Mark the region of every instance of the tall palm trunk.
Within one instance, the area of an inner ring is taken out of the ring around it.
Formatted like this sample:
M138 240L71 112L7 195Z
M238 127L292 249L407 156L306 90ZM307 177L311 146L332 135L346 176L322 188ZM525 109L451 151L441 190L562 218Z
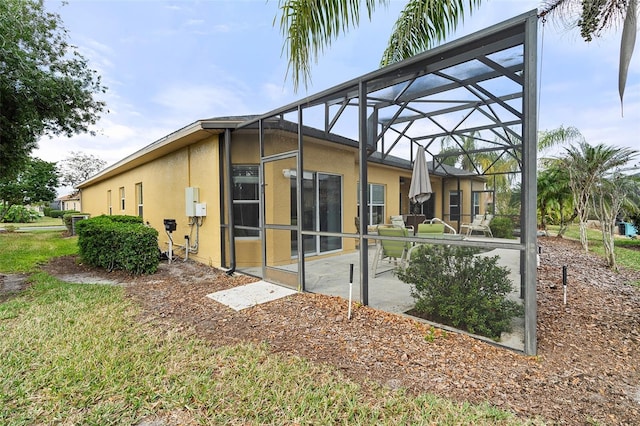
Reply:
M615 254L614 249L615 248L614 241L614 233L615 221L605 220L601 222L601 227L603 240L603 244L606 262L609 267L617 271L617 266Z
M580 240L582 247L586 253L587 251L588 253L588 248L587 227L587 222L581 218L580 221L579 225L580 233Z

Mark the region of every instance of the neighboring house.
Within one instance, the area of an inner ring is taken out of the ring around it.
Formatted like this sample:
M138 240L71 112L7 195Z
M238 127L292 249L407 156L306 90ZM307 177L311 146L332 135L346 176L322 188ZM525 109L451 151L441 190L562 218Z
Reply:
M81 197L80 192L76 192L71 194L66 195L56 198L55 202L58 202L59 210L68 211L82 211Z
M61 210L61 202L59 198L57 198L55 199L49 203L49 208L53 210Z

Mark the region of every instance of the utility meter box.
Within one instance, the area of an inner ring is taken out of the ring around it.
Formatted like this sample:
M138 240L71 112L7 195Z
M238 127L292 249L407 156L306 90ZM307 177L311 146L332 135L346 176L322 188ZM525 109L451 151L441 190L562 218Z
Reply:
M195 211L195 207L199 200L199 187L185 187L185 197L186 217L193 217L197 216Z
M207 204L205 203L196 203L195 206L195 216L198 217L206 217L207 215Z
M176 231L177 226L176 221L175 219L165 219L163 220L165 229L167 232L171 232Z

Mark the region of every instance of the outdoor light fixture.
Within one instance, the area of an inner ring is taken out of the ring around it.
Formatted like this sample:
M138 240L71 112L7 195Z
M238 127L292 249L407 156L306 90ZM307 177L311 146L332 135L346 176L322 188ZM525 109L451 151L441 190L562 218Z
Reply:
M297 175L297 171L294 169L283 169L282 172L283 176L288 179L293 177L294 179ZM314 179L313 178L313 173L311 172L306 172L306 170L303 174L303 179L308 180Z

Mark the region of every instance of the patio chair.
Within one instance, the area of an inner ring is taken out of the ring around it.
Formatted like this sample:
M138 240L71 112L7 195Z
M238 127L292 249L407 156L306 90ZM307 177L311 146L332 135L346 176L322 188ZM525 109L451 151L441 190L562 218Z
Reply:
M463 239L462 235L456 233L455 229L439 218L432 218L432 219L424 222L418 225L416 235L417 237L425 239ZM407 264L411 261L414 250L418 249L421 246L425 244L420 242L411 247L407 256Z
M443 231L444 235L457 235L457 233L455 229L447 223L441 219L436 217L424 222L424 224L441 225L445 228L444 229Z
M380 261L387 260L393 263L395 266L406 267L408 253L412 243L403 241L381 239L378 244L372 267L372 274L373 278L377 275L377 271ZM378 226L378 236L399 237L408 237L409 235L407 228L403 228L391 226ZM388 271L388 269L380 273Z
M461 233L463 228L467 228L466 234L467 236L471 235L474 231L478 231L483 232L483 235L493 237L492 232L490 227L490 223L494 215L488 214L481 216L477 215L471 223L465 223L461 224Z
M391 225L396 227L405 228L411 231L412 235L414 232L414 227L412 226L406 226L404 219L402 215L393 215L395 216L390 216L391 221Z
M445 231L445 226L441 223L419 223L417 229L416 236L422 238L435 238L443 236Z

